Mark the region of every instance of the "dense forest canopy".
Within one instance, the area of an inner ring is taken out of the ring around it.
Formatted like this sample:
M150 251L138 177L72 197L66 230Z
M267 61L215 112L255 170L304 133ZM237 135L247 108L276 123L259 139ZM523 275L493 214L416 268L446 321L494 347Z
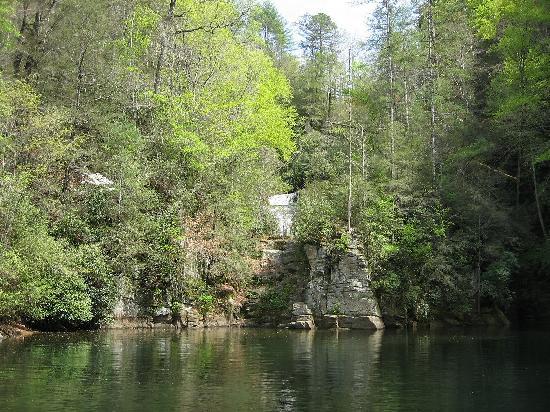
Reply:
M519 307L523 315L538 314L550 301L550 3L537 0L378 0L370 25L371 37L350 47L329 15L304 15L298 23L301 55L295 56L289 26L270 2L213 0L0 0L0 318L21 318L33 324L72 327L96 326L109 319L121 279L128 279L147 308L191 302L207 310L225 303L219 287L228 286L244 297L253 275L259 241L269 233L273 222L265 207L268 196L279 192L300 191L295 236L300 241L321 244L337 253L354 241L363 246L381 303L421 321L451 312L461 314L479 311L482 306ZM193 264L201 277L187 276Z

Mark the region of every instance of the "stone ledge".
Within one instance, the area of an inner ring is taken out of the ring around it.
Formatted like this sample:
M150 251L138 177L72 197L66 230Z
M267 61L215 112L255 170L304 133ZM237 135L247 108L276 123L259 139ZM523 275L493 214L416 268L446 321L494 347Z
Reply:
M360 316L338 315L324 315L317 320L320 329L356 329L375 330L384 329L385 325L381 317L375 316Z

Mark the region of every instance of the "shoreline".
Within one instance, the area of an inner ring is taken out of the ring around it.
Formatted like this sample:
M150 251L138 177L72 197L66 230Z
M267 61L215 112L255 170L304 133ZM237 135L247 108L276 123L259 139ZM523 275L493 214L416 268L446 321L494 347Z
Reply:
M17 322L6 322L4 323L0 323L0 342L5 339L9 338L13 338L17 339L24 338L31 336L35 334L40 333L40 331L34 330L29 328L25 325Z
M17 322L10 322L0 323L0 342L7 339L24 339L34 335L46 333L67 333L121 331L188 331L232 329L292 330L309 332L320 331L368 331L372 332L381 331L430 331L439 332L447 330L464 330L475 329L492 330L497 329L501 330L514 329L518 326L511 323L475 324L464 323L460 324L453 324L435 321L400 327L388 327L379 329L367 328L333 327L315 327L311 329L292 328L287 325L276 325L265 323L258 323L248 319L244 319L224 324L207 323L199 325L177 326L171 323L153 322L148 319L124 319L92 329L77 329L69 331L44 330L32 329L25 325Z

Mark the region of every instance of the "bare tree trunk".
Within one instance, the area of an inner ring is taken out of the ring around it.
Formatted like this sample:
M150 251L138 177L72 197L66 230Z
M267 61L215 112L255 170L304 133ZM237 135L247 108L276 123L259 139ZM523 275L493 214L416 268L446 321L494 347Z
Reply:
M543 235L546 239L548 236L544 222L540 204L536 176L536 170L534 162L531 163L532 169L532 173L534 189L534 195L536 203L537 210L539 221Z
M362 178L366 180L366 152L365 147L364 132L364 128L365 127L361 126L361 141L362 161Z
M390 131L390 160L391 178L396 179L395 154L395 135L394 131L395 113L394 79L395 75L394 70L394 66L392 52L392 41L391 43L392 28L391 9L388 0L384 0L384 5L386 13L386 37L389 62L388 60L390 79Z
M352 118L352 99L351 92L353 84L352 71L352 64L351 49L349 49L348 58L349 82L349 120L348 153L348 164L349 168L348 173L348 219L347 218L348 233L351 233L351 226L352 204L352 137L353 133Z
M18 42L20 48L23 43L25 36L25 32L27 28L27 15L29 6L29 2L28 0L23 3L23 15L21 25L19 31L20 36L18 38ZM20 50L15 53L14 57L13 66L14 75L17 76L20 70L23 58L23 54L21 50Z
M28 53L25 64L25 76L28 77L30 76L37 66L36 55L38 51L39 35L41 27L42 19L42 11L39 7L35 13L34 17L34 21L31 27L32 27L29 33L29 39L32 45L31 52Z
M516 207L520 208L519 207L520 202L520 198L521 170L521 152L518 152L517 164L516 185Z
M428 51L429 55L429 63L430 71L429 69L430 81L430 123L431 145L432 167L432 178L435 185L437 178L437 148L436 125L436 115L435 94L436 72L435 41L435 26L433 16L433 0L428 0L428 22L429 36L428 34L429 42L428 40L429 47Z
M405 116L407 133L409 132L410 126L409 102L408 83L406 79L404 82L405 94Z
M177 0L170 0L170 3L166 18L164 19L164 23L161 28L162 31L161 36L161 40L160 49L155 68L154 81L154 92L157 93L160 87L162 67L164 63L165 54L168 41L168 28L174 16L174 12Z
M76 106L77 108L80 107L82 87L82 84L84 76L83 68L85 56L87 51L88 46L87 45L82 48L81 49L77 66L77 70L78 74L77 75Z

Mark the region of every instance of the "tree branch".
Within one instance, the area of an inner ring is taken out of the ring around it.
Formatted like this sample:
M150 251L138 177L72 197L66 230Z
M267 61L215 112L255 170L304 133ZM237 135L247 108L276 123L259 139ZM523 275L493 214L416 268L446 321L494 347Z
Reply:
M484 163L477 161L475 163L493 172L501 175L514 181L518 181L517 177L511 175L503 171L492 167Z

